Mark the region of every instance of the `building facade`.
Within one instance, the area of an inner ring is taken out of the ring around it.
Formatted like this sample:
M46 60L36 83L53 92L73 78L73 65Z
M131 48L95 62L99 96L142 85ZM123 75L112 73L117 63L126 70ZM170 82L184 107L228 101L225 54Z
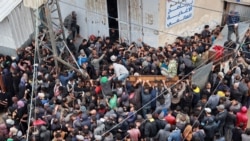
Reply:
M23 5L22 0L2 0L0 3L0 14L0 42L1 52L2 54L6 54L14 56L16 56L16 49L20 47L29 37L31 33L33 33L34 29L32 16L31 11L31 10Z

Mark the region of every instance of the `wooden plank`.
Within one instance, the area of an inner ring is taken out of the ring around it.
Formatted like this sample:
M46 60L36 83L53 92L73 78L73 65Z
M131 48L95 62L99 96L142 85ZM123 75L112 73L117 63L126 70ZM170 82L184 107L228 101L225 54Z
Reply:
M130 81L132 83L136 82L139 78L140 79L143 81L149 80L149 81L152 85L156 83L158 84L162 84L162 80L165 80L167 86L171 85L175 83L179 80L178 76L175 77L171 79L167 79L165 76L161 75L143 75L139 76L129 76L129 80L127 81Z

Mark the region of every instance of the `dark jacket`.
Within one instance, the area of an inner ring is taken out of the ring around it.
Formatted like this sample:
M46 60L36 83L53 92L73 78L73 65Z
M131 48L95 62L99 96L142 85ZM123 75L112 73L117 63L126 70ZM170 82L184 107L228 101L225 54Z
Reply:
M225 124L225 120L227 116L227 112L228 113L225 109L224 111L217 114L215 118L216 121L219 122L219 127L222 128L223 128Z
M151 102L151 95L149 92L148 94L144 93L144 88L142 88L141 95L142 101L142 105L144 105L146 106L144 107L151 108L151 105L149 104L147 104L150 100ZM145 105L146 103L147 105Z
M233 134L232 139L234 141L241 141L242 139L241 134L243 134L243 130L240 128L237 127L232 130Z
M47 128L43 126L41 128L40 137L40 141L50 141L51 140L50 131L45 129Z
M203 127L205 131L206 135L206 138L213 138L215 134L217 126L217 124L213 121L212 120L210 121Z
M227 127L233 129L235 127L236 121L236 115L235 114L227 113L227 115L225 123L225 127Z
M170 131L171 126L172 125L169 124L165 125L164 129L160 129L156 136L154 137L160 141L167 141L168 138L171 132Z
M158 131L157 128L156 123L153 119L152 121L147 120L144 127L144 134L145 138L150 138L155 137Z

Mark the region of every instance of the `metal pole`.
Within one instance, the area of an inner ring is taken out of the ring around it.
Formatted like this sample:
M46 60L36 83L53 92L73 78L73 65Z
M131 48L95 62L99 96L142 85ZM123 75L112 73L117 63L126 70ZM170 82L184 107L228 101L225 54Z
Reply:
M128 19L129 25L128 23L129 29L129 35L128 44L130 44L132 39L131 36L131 17L132 19L131 14L131 5L130 0L128 0Z
M142 30L141 28L142 34L142 38L141 39L143 42L144 35L143 22L143 0L140 0L141 4L140 6L141 10L141 26Z
M64 40L63 42L64 44L71 56L75 62L79 70L81 69L76 60L74 55L72 54L67 45Z
M56 56L54 56L54 59L60 62L64 65L75 71L79 73L83 76L87 78L89 78L88 73L87 72L83 72L77 69L71 65L60 58Z
M52 25L51 16L51 15L48 4L47 4L43 7L45 8L45 12L48 26L49 36L50 34L50 39L51 43L54 56L58 57L56 56L58 56L57 51L55 40L55 37ZM54 59L55 65L57 69L58 72L58 64L57 59Z
M61 29L62 31L63 39L65 42L66 39L65 35L64 31L65 33L64 29L64 25L63 24L61 12L59 2L58 4L58 0L54 1L56 2L56 6L57 6L58 13L60 24Z

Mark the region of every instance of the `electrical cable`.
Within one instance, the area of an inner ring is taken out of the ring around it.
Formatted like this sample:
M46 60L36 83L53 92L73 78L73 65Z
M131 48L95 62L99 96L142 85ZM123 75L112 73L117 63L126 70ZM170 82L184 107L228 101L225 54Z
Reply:
M182 37L182 35L178 35L173 33L165 32L166 31L156 29L149 27L134 23L130 22L131 23L126 22L114 17L104 14L103 14L90 10L87 9L73 4L60 0L60 2L74 7L87 11L91 13L93 13L97 15L99 15L103 17L105 17L119 21L123 23L125 23L133 25L144 28L149 29L153 31L162 32L160 33L165 33L165 34L177 37ZM250 21L249 19L248 21L240 22L238 23L243 23L248 22ZM223 27L222 25L221 27ZM113 29L112 27L111 29Z
M211 59L214 57L215 57L216 54L213 54L212 56L207 59L207 60L203 62L189 73L185 75L179 80L173 84L170 88L170 89L174 87L176 85L181 82L187 77L191 75L194 71L198 69L205 64ZM152 99L140 108L133 113L135 114L137 113L144 108L146 106L150 104L151 104L151 102L155 100L163 94L168 91L167 89L165 90L159 94L154 98ZM132 116L133 115L129 116L124 119L120 122L104 133L101 135L103 136L114 129L119 125L124 122ZM229 47L233 45L233 44L228 47L231 48ZM216 89L218 86L217 84L217 86Z
M173 2L179 4L188 5L192 5L192 8L193 7L201 9L215 12L220 13L222 13L224 15L229 15L230 13L225 12L217 10L207 8L198 6L197 5L193 5L191 3L186 3L179 1L178 2L173 0L169 0L167 1ZM249 21L250 19L250 17L248 16L244 16L246 15L242 16L242 14L239 14L240 17L243 17L248 19Z
M27 135L26 141L29 141L30 124L31 123L32 113L32 109L36 107L33 106L33 99L35 91L34 89L37 87L37 70L38 64L36 64L38 49L39 49L38 42L39 27L39 23L38 18L36 18L35 35L35 43L34 56L33 73L32 85L31 96L31 100L29 110L28 124ZM36 17L38 17L39 13L39 9L37 9L36 12ZM36 104L36 99L35 101L35 106Z
M202 114L205 109L206 105L207 107L208 102L209 101L207 101L204 106L204 108L202 108L202 109L197 117L198 120L199 118ZM221 79L218 84L215 88L211 94L212 96L216 91L216 90L221 83L222 81ZM194 122L192 126L192 130L194 126L197 122ZM185 141L185 138L182 140Z
M65 4L66 4L77 7L77 8L85 10L89 12L92 12L98 15L109 17L109 18L114 19L120 21L122 21L118 19L110 16L98 13L84 8L79 6L77 6L73 4L62 1L59 2L61 2ZM153 30L153 31L157 31L165 34L177 37L182 37L182 35L179 35L163 31L158 30L148 27L133 23L130 23L130 24L141 27ZM208 45L212 45L211 43L202 42L200 42ZM242 23L249 22L250 20L248 21L240 22L238 23ZM229 49L233 50L235 49L231 48L223 47ZM247 51L243 51L241 52L245 52ZM218 10L217 12L219 12ZM124 22L123 20L122 22Z
M179 83L183 81L186 77L190 76L193 72L194 71L198 69L202 66L208 62L206 61L208 61L213 58L216 54L215 54L210 57L210 58L203 62L198 66L194 69L193 70L193 71L185 75L179 80L173 84L170 88L170 89L172 88ZM134 114L138 113L140 111L146 106L148 105L166 92L169 90L165 90L163 91L154 98L150 100L150 101L145 104L140 108L134 112ZM132 116L133 115L129 116L124 119L120 122L104 133L103 133L102 137L103 136L114 129L119 125L124 122Z

